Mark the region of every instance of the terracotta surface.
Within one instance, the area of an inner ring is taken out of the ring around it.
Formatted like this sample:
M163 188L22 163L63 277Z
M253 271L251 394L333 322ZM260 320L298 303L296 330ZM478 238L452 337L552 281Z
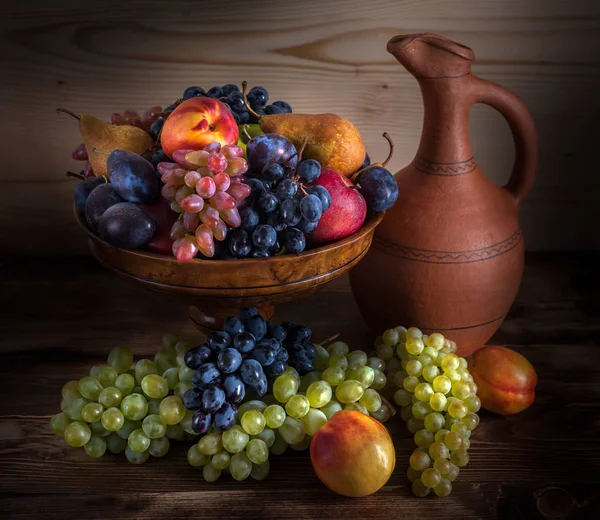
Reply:
M518 219L519 207L532 186L537 168L537 135L533 121L526 107L518 97L503 87L474 76L469 70L475 54L467 47L432 33L392 37L387 48L418 81L422 92L425 111L421 142L413 162L396 174L400 197L376 231L373 246L359 266L350 275L353 291L363 315L370 326L379 333L385 328L397 325L416 326L427 332L440 331L458 343L461 355L468 355L486 342L500 326L517 294L523 272L524 242ZM474 157L468 132L469 109L476 103L485 103L499 110L508 122L514 137L516 158L511 178L505 187L496 186L483 175Z
M148 289L162 293L165 297L188 306L190 317L201 330L221 329L225 317L238 314L240 307L257 307L266 318L271 319L276 304L287 302L310 295L326 283L338 277L356 265L363 257L371 244L375 227L380 223L382 216L376 216L367 221L359 231L341 241L298 254L288 254L269 258L233 260L207 260L195 259L187 263L179 263L174 257L142 251L128 251L111 246L88 229L75 210L75 217L88 234L91 252L103 265L119 274L144 285Z

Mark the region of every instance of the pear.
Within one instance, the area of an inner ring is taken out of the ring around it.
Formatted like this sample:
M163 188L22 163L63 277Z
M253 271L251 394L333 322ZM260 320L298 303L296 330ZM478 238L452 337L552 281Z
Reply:
M154 143L149 134L140 128L130 125L116 126L101 120L93 116L85 114L79 115L59 107L56 112L64 112L78 119L80 132L83 139L92 168L96 176L108 175L107 164L108 153L118 149L126 150L138 154L142 154L151 148ZM100 150L105 153L95 153L93 149Z

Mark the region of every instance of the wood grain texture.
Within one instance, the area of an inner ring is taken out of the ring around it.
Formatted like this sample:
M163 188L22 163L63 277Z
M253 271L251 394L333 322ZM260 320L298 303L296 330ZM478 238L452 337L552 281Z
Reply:
M331 493L315 478L307 453L288 453L271 459L271 472L267 480L238 483L227 477L209 485L185 459L186 443L176 444L165 458L139 466L130 465L121 457L110 455L94 461L49 432L47 425L50 415L59 411L60 390L65 381L83 376L92 365L103 363L112 345L131 344L136 356L150 356L157 350L162 333L169 329L193 340L199 337L181 307L150 294L102 269L91 258L5 263L0 269L0 485L0 510L4 519L49 520L191 518L273 519L362 518L371 520L438 518L442 519L515 520L543 519L535 513L535 494L551 485L568 490L579 503L569 519L596 519L600 511L599 436L600 414L600 309L597 298L600 282L596 269L600 255L591 253L554 255L528 254L522 291L493 343L508 345L525 355L535 366L539 379L534 406L516 416L503 418L483 411L481 424L472 437L471 462L461 473L449 498L416 499L412 497L404 473L412 447L412 437L397 417L388 423L396 447L397 467L387 485L374 496L352 500ZM324 338L339 330L352 347L368 349L371 338L352 298L346 277L341 277L308 299L280 306L275 321L296 320L312 326L315 338Z
M168 105L190 84L212 85L245 80L268 87L273 98L288 100L297 112L335 112L352 119L363 135L370 155L377 160L386 154L382 131L390 132L398 149L390 167L398 169L412 160L420 135L422 107L417 84L385 50L387 39L399 33L434 31L473 47L477 58L473 72L515 91L530 108L540 131L541 163L537 182L521 213L529 249L600 248L600 236L585 231L584 222L600 220L600 207L594 203L600 183L594 169L600 73L596 41L600 22L600 8L593 0L563 1L392 0L268 1L215 3L183 1L135 0L130 2L61 0L50 4L39 0L24 3L11 0L0 6L0 63L6 72L0 86L0 108L4 113L0 127L3 166L0 172L0 253L48 255L82 254L87 247L70 214L73 181L64 178L64 171L78 167L69 154L79 142L76 126L69 118L53 113L58 105L106 118L129 107L142 110L158 103ZM472 111L471 132L477 159L488 176L500 184L507 180L514 155L508 127L493 110L479 105Z

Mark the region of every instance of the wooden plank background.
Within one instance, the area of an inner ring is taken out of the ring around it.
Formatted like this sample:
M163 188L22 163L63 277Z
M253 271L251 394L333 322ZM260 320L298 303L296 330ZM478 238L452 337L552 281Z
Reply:
M540 131L541 159L537 183L520 214L529 249L600 249L600 234L586 231L586 223L600 222L599 187L595 158L597 117L600 112L600 73L597 40L600 27L600 3L589 0L569 2L558 0L330 0L226 2L138 0L85 1L3 0L0 9L0 110L2 114L0 125L0 256L81 254L87 250L84 238L71 218L72 182L63 173L78 166L69 154L80 141L74 120L53 111L60 106L106 118L114 111L172 103L188 85L209 86L243 80L269 88L272 98L288 100L297 112L335 112L350 118L361 130L372 158L382 158L387 148L381 134L385 129L394 137L397 151L391 165L397 170L412 159L420 135L422 108L417 82L384 50L387 40L396 34L428 31L441 33L473 48L477 58L473 72L514 90L531 109ZM479 163L493 181L505 183L513 160L512 142L506 125L495 111L478 105L471 116L472 137Z

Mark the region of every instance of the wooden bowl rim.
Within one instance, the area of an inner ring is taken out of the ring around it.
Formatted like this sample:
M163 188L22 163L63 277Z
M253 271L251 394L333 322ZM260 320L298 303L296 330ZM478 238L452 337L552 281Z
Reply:
M216 268L225 264L230 265L234 262L241 267L247 267L253 265L265 266L272 262L280 262L293 263L300 260L313 258L321 254L344 248L345 246L361 239L373 231L383 218L386 212L369 215L360 229L342 240L300 253L288 254L266 258L247 258L231 260L212 260L195 258L186 264L201 266L209 265ZM106 247L119 251L129 256L143 258L153 261L180 264L175 257L146 251L121 249L111 245L89 229L74 204L73 208L76 221L91 239L102 244Z

